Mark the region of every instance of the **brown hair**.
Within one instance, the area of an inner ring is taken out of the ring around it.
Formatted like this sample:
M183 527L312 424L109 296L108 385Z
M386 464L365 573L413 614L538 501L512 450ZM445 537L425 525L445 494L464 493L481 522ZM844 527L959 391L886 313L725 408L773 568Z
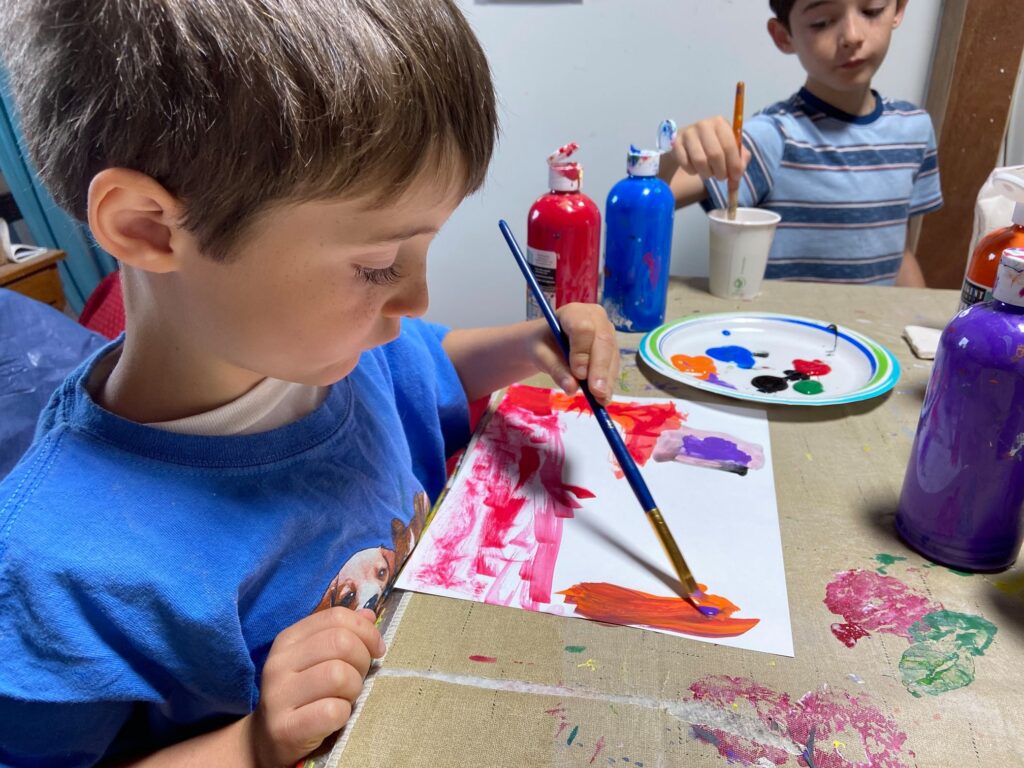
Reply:
M29 152L56 201L80 219L86 218L88 182L105 167L127 167L151 176L184 202L183 225L196 234L205 253L222 259L255 213L277 202L366 194L377 203L402 190L429 163L440 173L457 169L466 195L482 185L498 131L490 71L480 45L453 0L8 0L0 39L12 41L4 53Z
M771 10L777 19L785 26L787 30L790 29L790 15L797 0L768 0ZM897 0L897 9L906 1L904 0Z

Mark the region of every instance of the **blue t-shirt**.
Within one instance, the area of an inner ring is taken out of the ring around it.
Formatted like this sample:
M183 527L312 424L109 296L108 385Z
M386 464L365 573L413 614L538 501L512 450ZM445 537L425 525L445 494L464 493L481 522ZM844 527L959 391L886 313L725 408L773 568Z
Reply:
M214 438L170 433L125 420L97 406L83 385L107 346L69 376L43 412L34 444L0 487L0 765L82 766L132 751L148 751L230 722L252 710L258 701L260 672L275 635L316 609L334 605L375 607L418 537L430 504L444 486L446 456L468 441L468 406L459 378L441 346L444 329L408 320L396 342L364 353L353 373L332 387L321 406L299 421L262 434Z
M875 93L876 107L869 115L855 116L839 110L802 88L797 94L760 112L744 124L744 143L753 156L739 188L738 205L772 210L781 216L769 257L766 278L829 282L892 284L903 259L909 217L931 212L942 206L934 131L928 112L907 102L886 100ZM701 204L707 210L727 207L727 182L711 179L704 183L709 196Z

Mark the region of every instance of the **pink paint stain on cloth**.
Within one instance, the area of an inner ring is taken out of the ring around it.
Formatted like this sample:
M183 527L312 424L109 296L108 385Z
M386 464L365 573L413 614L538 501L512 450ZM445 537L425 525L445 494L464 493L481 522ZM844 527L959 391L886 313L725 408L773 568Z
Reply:
M553 573L561 542L563 520L581 506L578 499L594 497L589 490L562 483L564 446L557 414L549 407L540 407L538 392L547 400L550 391L527 387L513 387L485 428L481 439L487 441L488 450L474 451L464 487L453 489L453 501L464 513L447 518L446 527L421 544L429 553L413 577L422 584L439 586L498 605L515 605L532 611L551 601Z
M897 579L870 571L856 569L838 573L827 586L824 602L831 612L844 618L846 623L832 624L831 629L834 635L848 647L854 647L859 639L870 636L871 631L896 635L911 640L910 627L928 613L942 609L941 605L914 591Z
M712 674L689 686L695 700L715 705L735 717L751 718L750 709L762 724L782 738L791 741L801 753L794 762L798 765L820 768L908 768L916 755L904 746L907 738L894 721L875 708L867 695L826 688L809 692L797 700L746 678ZM777 766L792 765L790 754L782 748L706 725L692 728L696 738L715 747L720 755L732 763L747 765L764 765L766 761ZM861 740L860 749L848 749L848 754L863 754L867 761L861 762L845 757L836 750L834 741L849 743L853 733Z

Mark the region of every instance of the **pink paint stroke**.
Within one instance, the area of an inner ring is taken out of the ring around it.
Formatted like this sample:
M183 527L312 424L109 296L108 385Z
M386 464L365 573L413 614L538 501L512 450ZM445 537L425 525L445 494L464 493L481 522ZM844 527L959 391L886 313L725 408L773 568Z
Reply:
M595 494L584 488L565 484L562 480L565 457L559 414L548 406L549 391L526 387L513 387L488 423L471 458L464 484L453 488L448 503L462 512L432 524L421 546L425 548L424 559L412 576L422 587L439 587L493 604L538 610L542 605L550 609L554 569L561 544L563 521L581 507L579 499L593 498ZM539 393L543 393L545 405L538 403Z
M827 586L824 602L831 612L844 618L847 623L836 623L831 626L832 633L848 647L854 647L859 639L869 636L872 631L896 635L911 640L910 626L927 614L942 609L941 605L912 590L896 578L860 569L839 572Z
M872 705L870 697L828 688L809 692L794 702L787 693L780 693L747 678L713 674L697 681L689 687L695 699L718 706L724 711L747 717L751 706L756 717L766 726L805 751L796 763L817 768L907 768L915 758L913 751L904 748L907 737L893 719L882 714ZM714 739L701 739L714 746L727 761L750 765L766 760L777 766L790 765L790 755L783 749L703 725L700 731L713 734ZM834 740L848 740L850 732L859 735L866 762L856 762L838 753L833 746Z

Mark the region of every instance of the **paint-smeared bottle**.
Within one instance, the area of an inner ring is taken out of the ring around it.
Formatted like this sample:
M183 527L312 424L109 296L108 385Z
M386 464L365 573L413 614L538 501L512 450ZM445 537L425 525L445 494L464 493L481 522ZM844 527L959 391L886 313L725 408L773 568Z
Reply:
M606 234L603 302L610 319L618 330L628 332L645 332L660 326L664 321L671 254L672 233L675 204L670 187L657 176L661 151L655 150L642 150L631 145L627 158L627 177L618 182L609 193L606 205Z
M955 315L942 334L903 485L896 521L901 536L913 547L932 560L964 570L1000 570L1014 563L1024 536L1024 249L1008 249L1002 254L992 301L973 305Z
M560 148L548 157L550 191L533 204L528 214L527 261L549 303L555 308L571 302L597 303L599 276L601 216L598 206L581 191L582 169L580 164L569 159L578 148L578 144L570 143ZM527 318L541 318L541 311L532 295L527 290Z
M1002 195L1014 201L1011 225L996 229L984 236L978 243L969 259L962 286L960 310L979 302L988 301L992 296L992 292L1002 252L1007 249L1024 247L1024 179L1014 172L1003 171L995 174L993 178L994 185Z

